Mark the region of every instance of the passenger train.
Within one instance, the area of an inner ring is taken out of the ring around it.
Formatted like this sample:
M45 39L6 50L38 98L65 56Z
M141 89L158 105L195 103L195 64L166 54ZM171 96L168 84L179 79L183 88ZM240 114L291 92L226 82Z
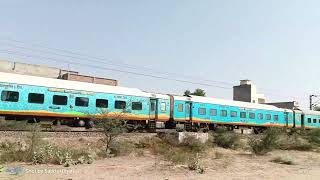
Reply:
M51 121L55 124L62 123L60 122L83 126L91 126L93 119L105 118L107 116L115 116L121 114L124 119L132 126L141 126L153 129L157 127L173 128L177 126L182 126L189 130L204 128L205 129L213 129L218 126L226 126L232 128L252 128L257 131L270 127L302 128L305 129L320 128L320 112L286 109L279 108L271 105L260 104L218 99L214 98L193 96L179 96L145 92L135 88L128 88L116 86L111 86L66 80L48 78L6 73L0 72L0 90L1 94L0 109L0 115L6 119L26 119L32 122Z

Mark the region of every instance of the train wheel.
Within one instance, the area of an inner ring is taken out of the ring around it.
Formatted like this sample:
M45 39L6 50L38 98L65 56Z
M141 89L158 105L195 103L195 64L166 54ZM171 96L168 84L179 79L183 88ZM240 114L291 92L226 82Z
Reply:
M58 120L54 120L53 123L53 125L60 126L61 126L61 121L57 119Z
M86 124L87 123L83 120L80 120L75 124L80 127L84 127Z
M88 129L92 128L94 125L93 121L91 120L86 120L85 123L85 128Z
M267 128L258 127L254 127L253 130L255 134L259 134L263 133L266 129Z
M34 118L29 119L27 122L30 123L38 123L40 121L38 119L34 117Z

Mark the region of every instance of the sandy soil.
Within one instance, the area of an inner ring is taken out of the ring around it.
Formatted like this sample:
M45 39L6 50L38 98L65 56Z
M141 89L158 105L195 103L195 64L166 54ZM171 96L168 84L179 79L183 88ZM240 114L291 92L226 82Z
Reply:
M200 174L194 171L190 171L186 166L173 165L169 162L165 161L159 157L156 157L147 153L143 156L139 157L132 156L118 157L96 161L92 164L88 165L79 165L66 168L54 165L40 165L34 166L26 164L16 164L4 165L7 167L20 167L26 171L15 176L5 172L0 173L0 179L11 179L44 180L85 179L163 179L161 180L170 179L250 179L254 180L259 179L319 179L320 177L320 153L314 152L282 151L275 151L265 156L259 157L253 156L249 153L223 149L221 148L216 148L209 151L207 156L201 158L202 166L205 167L205 174ZM269 161L278 156L290 158L296 165L289 165L277 164ZM217 153L218 151L219 157L216 157Z
M47 180L84 180L88 179L92 180L99 179L157 179L163 180L168 179L238 179L250 179L254 180L259 179L305 179L316 180L320 179L320 152L279 151L274 151L265 156L253 156L251 153L243 151L237 151L220 148L210 148L205 155L200 157L200 165L205 168L204 174L200 174L194 171L190 171L186 165L174 165L161 157L152 155L146 150L143 156L138 156L133 154L126 156L94 161L93 164L78 165L66 168L59 165L34 165L23 163L19 163L0 165L0 179ZM76 149L81 148L90 148L94 149L101 148L100 137L50 137L45 139L59 146L71 147ZM120 138L133 142L145 137L153 136L153 134L128 134ZM294 165L290 165L278 164L270 161L277 157L285 157L293 161ZM7 138L1 138L0 142L5 140L18 141L24 138L11 137ZM6 172L11 168L19 168L14 170L14 172L20 171L18 174Z

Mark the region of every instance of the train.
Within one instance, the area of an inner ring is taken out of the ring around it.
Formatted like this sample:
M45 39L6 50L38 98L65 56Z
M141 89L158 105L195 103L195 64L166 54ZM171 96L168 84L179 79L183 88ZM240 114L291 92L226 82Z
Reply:
M176 95L146 92L139 89L82 82L25 75L0 72L0 90L1 94L0 109L0 116L7 120L27 120L30 122L51 122L56 125L62 123L66 124L90 127L94 124L94 120L109 117L121 116L131 128L142 127L151 129L162 128L175 128L179 127L188 130L196 130L203 129L210 130L222 126L233 129L246 128L254 129L255 132L259 132L269 127L281 127L301 129L320 129L320 112L307 110L293 109L283 109L272 105L252 103L220 99L208 97L190 96L182 96Z

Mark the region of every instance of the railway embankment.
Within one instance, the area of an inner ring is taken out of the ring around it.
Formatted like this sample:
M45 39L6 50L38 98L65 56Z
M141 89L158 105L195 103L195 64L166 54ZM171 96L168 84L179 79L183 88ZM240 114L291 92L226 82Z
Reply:
M60 178L74 178L81 173L91 177L100 178L109 174L115 178L128 177L150 177L155 176L163 178L201 178L205 179L217 174L225 180L235 175L239 177L264 178L275 178L275 175L282 176L286 174L299 179L319 175L320 166L319 139L319 131L288 132L281 129L271 129L259 135L240 134L222 129L208 133L208 140L204 142L199 141L196 136L188 136L181 140L176 132L168 131L156 133L96 132L42 132L37 129L30 131L0 131L0 160L3 171L0 177L18 176L25 179L34 177L51 178L50 174L42 173L29 173L33 170L46 169L59 169L70 170L71 174L55 174ZM25 170L17 173L8 173L10 167L19 167ZM111 134L111 142L107 141ZM92 169L95 169L95 174Z

